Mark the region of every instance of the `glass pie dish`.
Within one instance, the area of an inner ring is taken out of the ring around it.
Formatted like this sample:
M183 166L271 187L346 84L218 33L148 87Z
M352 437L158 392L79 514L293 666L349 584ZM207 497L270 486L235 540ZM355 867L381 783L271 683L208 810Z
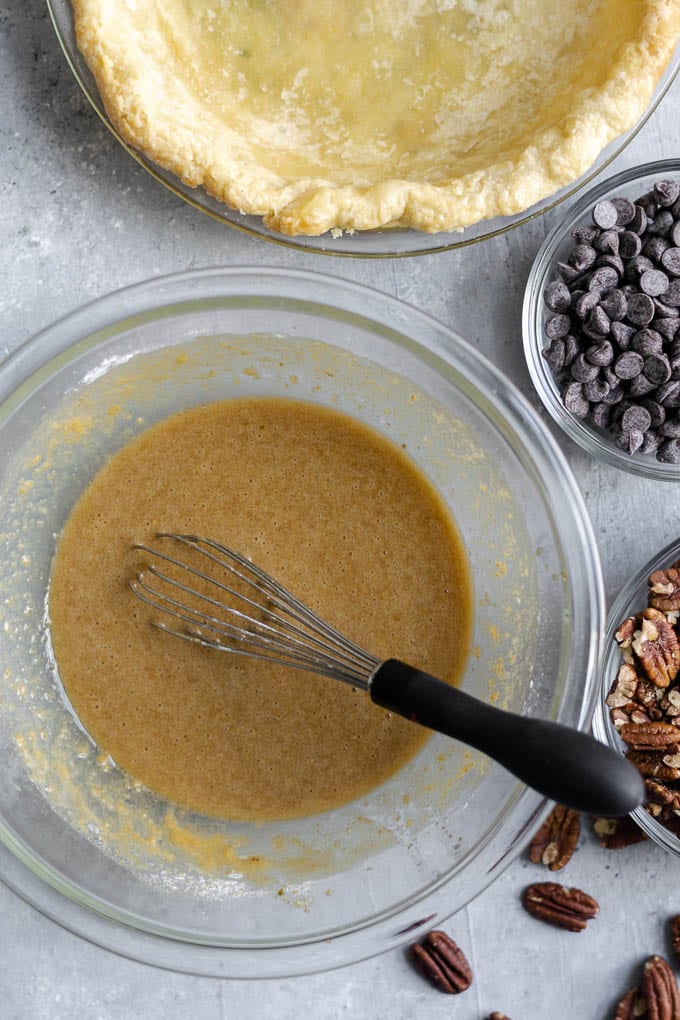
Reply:
M465 229L437 227L438 216L442 215L438 194L448 188L443 178L459 171L436 169L426 184L427 202L432 202L433 209L427 229L348 227L327 229L318 236L304 231L291 234L270 227L262 216L240 212L237 198L227 206L201 186L195 187L185 184L176 166L173 172L163 168L163 160L150 158L144 147L131 144L123 130L116 126L104 105L91 71L76 44L73 13L69 0L48 0L56 31L74 75L93 107L120 142L140 164L165 186L189 203L224 223L276 243L326 254L373 257L410 255L449 250L500 234L552 208L579 190L621 152L655 108L676 75L678 63L677 49L654 88L649 88L649 101L644 111L638 109L625 128L608 135L611 140L597 145L593 140L591 113L584 113L589 126L580 132L567 127L567 153L575 152L584 145L593 147L586 156L580 156L573 165L579 167L556 184L555 140L561 129L549 129L546 138L548 156L545 169L537 169L537 143L540 132L537 128L526 142L526 151L515 174L507 180L496 179L496 163L501 176L515 146L493 158L490 164L488 187L483 185L486 175L483 162L461 177L459 183L449 189L452 202L461 194L468 209ZM413 204L412 193L417 184L418 170L410 171L408 160L392 174L388 182L399 181L395 188L405 197L399 201L407 207ZM481 138L464 144L466 160L477 149L491 144ZM324 207L334 188L323 187L317 205ZM377 206L389 204L386 191L381 184L376 199ZM570 98L568 91L554 100L556 107L568 107ZM477 102L474 95L457 114L457 120ZM358 186L361 208L367 204L362 185ZM534 188L530 183L535 174L544 182ZM130 118L144 123L146 115L134 113ZM419 90L424 96L432 86L424 82ZM479 198L488 191L490 196L488 211L486 202ZM423 140L416 140L411 148L417 153ZM615 78L626 80L624 69ZM246 47L238 50L239 54L250 54ZM612 107L616 109L624 105L617 100ZM260 86L266 93L270 87L264 83ZM571 60L564 65L570 69L575 62ZM526 116L526 104L519 104ZM494 137L493 124L488 136ZM548 9L545 17L552 23ZM266 147L269 134L264 132ZM121 80L131 76L122 73ZM628 88L629 97L635 93Z
M462 688L503 707L585 729L591 716L604 615L602 582L595 540L579 490L554 440L522 396L464 340L416 309L363 287L314 274L258 268L206 270L160 278L105 296L61 320L25 344L0 367L0 574L3 586L0 745L0 877L21 896L70 929L124 955L180 971L231 977L272 977L317 971L360 960L411 941L458 910L490 883L525 845L546 808L545 800L489 760L444 737L433 735L418 756L372 793L335 810L293 822L237 824L183 812L127 778L88 738L65 703L45 634L46 593L56 542L78 496L105 460L142 429L178 410L233 396L280 396L318 402L353 415L407 448L438 490L462 532L474 580L474 632Z

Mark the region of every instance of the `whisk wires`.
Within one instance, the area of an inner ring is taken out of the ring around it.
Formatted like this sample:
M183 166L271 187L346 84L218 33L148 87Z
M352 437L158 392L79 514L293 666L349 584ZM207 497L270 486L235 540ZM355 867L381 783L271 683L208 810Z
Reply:
M152 619L153 625L169 634L202 646L300 669L341 680L363 690L368 690L370 678L381 662L334 629L276 580L241 554L213 540L194 535L162 532L156 538L183 545L191 556L191 563L159 549L140 544L134 547L152 558L130 583L130 588L139 599L173 622Z

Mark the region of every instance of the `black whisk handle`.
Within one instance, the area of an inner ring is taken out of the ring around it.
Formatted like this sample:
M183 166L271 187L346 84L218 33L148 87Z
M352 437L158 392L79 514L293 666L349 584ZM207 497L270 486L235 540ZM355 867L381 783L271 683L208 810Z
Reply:
M421 672L394 658L382 663L372 676L369 689L372 700L380 706L476 748L491 757L522 781L550 799L578 810L606 817L624 816L640 805L644 798L644 784L636 768L620 754L585 733L553 722L513 714L491 706L426 673Z

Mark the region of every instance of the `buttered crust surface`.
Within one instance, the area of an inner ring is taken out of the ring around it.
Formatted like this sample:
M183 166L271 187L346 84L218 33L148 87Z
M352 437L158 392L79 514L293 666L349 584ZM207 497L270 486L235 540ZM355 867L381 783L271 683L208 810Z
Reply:
M642 116L680 36L680 0L407 0L73 0L78 44L93 74L110 118L122 137L159 165L242 212L263 216L268 227L285 234L319 234L333 228L361 230L396 224L430 232L459 230L487 218L519 212L581 177L608 143L634 125Z

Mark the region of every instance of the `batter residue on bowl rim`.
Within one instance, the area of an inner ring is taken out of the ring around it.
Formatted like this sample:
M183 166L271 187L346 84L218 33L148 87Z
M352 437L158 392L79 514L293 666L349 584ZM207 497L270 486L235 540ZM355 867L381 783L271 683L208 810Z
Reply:
M318 405L286 399L248 398L212 403L176 414L137 437L109 460L77 503L61 538L51 577L49 604L51 638L60 676L75 712L92 737L127 772L172 802L215 817L249 820L284 819L325 811L365 793L391 776L423 746L427 732L374 706L366 695L334 681L214 652L177 641L149 627L149 613L126 588L141 556L131 546L164 530L195 532L228 542L277 577L338 628L378 656L398 655L454 683L462 676L473 626L471 584L463 542L440 496L402 450L359 421Z

